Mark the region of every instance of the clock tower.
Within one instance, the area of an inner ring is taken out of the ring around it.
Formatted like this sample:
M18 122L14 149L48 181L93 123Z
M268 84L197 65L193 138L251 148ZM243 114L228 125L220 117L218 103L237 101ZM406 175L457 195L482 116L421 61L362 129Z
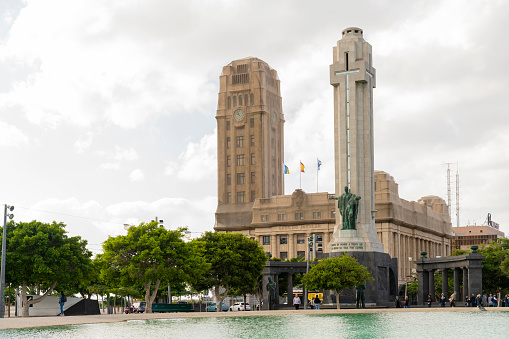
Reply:
M224 67L220 79L220 87L218 95L217 122L218 186L218 204L214 229L224 231L250 225L252 220L252 209L255 199L266 198L283 194L283 172L282 167L284 151L283 132L284 120L280 90L280 81L276 71L263 61L254 56L234 61Z

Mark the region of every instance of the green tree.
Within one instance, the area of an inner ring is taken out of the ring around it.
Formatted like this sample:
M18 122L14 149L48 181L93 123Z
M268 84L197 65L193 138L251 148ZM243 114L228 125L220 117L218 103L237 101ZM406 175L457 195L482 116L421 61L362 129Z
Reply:
M509 239L502 238L490 243L488 246L485 246L478 251L486 257L483 260L483 289L487 291L495 291L509 286Z
M352 288L356 286L372 280L371 276L366 267L358 263L356 259L346 254L339 257L329 258L323 259L313 266L307 274L304 273L303 282L308 289L318 289L333 290L336 295L337 309L340 309L339 296L346 288Z
M183 233L186 228L180 228L174 231L167 230L156 222L142 223L138 226L131 226L126 236L121 235L114 237L110 237L104 242L103 247L104 252L103 257L108 264L108 268L102 271L102 275L108 281L119 280L123 286L143 284L145 290L146 312L151 313L152 304L156 296L161 283L172 285L179 282L192 280L192 276L199 273L207 267L204 260L192 250L190 246L183 241Z
M16 224L10 222L8 228L6 268L10 282L22 287L21 298L23 304L22 317L29 317L29 306L40 302L50 294L58 283L64 286L69 286L71 282L81 280L91 267L91 252L86 249L87 242L79 237L68 237L65 228L65 224L54 222L50 224L36 221L28 223L21 222ZM31 286L37 286L38 291L41 287L47 291L38 298L27 300L27 289Z
M198 246L202 247L205 260L210 264L210 269L195 282L195 290L213 289L215 297L218 303L222 302L227 296L230 290L234 290L240 294L252 293L256 288L256 284L262 272L267 258L262 248L256 240L252 240L239 233L229 233L207 232L202 236L192 242ZM225 289L223 294L220 290L221 286Z

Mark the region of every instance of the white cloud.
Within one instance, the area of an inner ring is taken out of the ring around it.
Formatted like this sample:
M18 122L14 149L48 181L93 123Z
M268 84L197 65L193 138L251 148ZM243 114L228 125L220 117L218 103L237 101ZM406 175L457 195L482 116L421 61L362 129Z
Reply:
M14 146L27 145L29 142L29 138L19 129L16 126L10 125L4 122L0 121L0 146Z
M100 169L109 170L119 170L121 167L119 162L106 162L108 163L104 163L99 166Z
M180 154L176 162L170 162L166 167L165 174L170 175L176 173L178 178L181 179L191 181L198 181L212 177L217 178L217 130L215 130L213 134L206 135L197 143L192 142L188 143L184 152Z
M116 146L116 150L115 152L114 159L115 159L119 161L132 161L138 159L138 155L136 151L132 148L126 149L121 148L120 146Z
M144 179L144 175L141 169L136 169L132 171L130 175L130 180L133 181L143 181Z
M78 138L74 144L75 151L78 153L82 153L91 146L94 135L94 133L90 132L86 132L86 133Z

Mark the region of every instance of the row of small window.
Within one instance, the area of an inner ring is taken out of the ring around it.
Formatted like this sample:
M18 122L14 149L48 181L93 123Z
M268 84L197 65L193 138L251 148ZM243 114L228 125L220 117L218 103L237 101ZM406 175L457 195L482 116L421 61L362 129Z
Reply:
M236 202L239 203L243 203L247 202L246 200L246 196L245 191L239 191L241 192L237 192L236 198ZM232 194L231 192L227 192L227 203L232 203ZM249 201L254 202L255 200L255 190L251 191L251 200Z
M237 166L245 166L245 156L244 154L240 154L236 156L237 158ZM227 167L231 167L231 157L232 156L228 155L226 157L226 165ZM250 160L251 165L255 165L255 153L251 153L250 157L251 161Z
M289 259L288 257L288 253L286 252L280 252L280 259L283 261L285 261ZM297 257L300 258L305 258L305 251L297 251ZM272 254L270 252L266 252L266 254L268 257L272 257Z
M245 147L244 146L244 136L237 136L236 139L236 147L239 148ZM230 149L231 147L231 138L229 137L227 137L226 141L226 145L227 149ZM251 146L255 146L255 139L254 135L250 135L250 144Z
M322 217L322 212L320 211L317 211L313 212L312 217L314 219L321 219ZM299 212L295 213L295 220L304 220L304 213L302 212ZM287 220L286 214L278 214L278 221L283 221ZM268 222L270 221L269 216L270 215L261 215L261 221L264 222ZM335 211L331 211L331 215L330 218L335 218Z
M304 244L306 241L306 235L297 235L297 239L296 243L299 244ZM279 243L282 244L288 244L288 235L280 235L279 238ZM270 245L271 241L270 240L271 236L263 236L262 241L263 245ZM323 236L321 235L317 235L316 238L316 242L320 244L323 240Z
M236 176L236 184L239 185L245 184L245 173L237 173ZM227 174L226 181L227 181L227 185L231 185L231 174ZM255 172L251 172L251 183L255 184Z
M246 94L237 96L228 96L227 101L227 105L228 109L232 108L232 100L233 102L233 107L236 107L238 102L238 106L254 106L254 94L251 93L250 95ZM248 105L248 98L250 99Z
M227 131L231 130L231 124L230 120L226 120L226 129ZM255 120L254 118L250 118L250 127L253 128L254 128L254 124ZM242 127L243 129L243 126Z

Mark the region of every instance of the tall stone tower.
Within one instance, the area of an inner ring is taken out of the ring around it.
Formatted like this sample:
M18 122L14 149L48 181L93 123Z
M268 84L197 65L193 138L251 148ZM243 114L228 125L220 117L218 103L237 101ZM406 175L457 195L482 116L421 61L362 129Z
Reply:
M276 71L263 61L254 56L234 61L224 67L220 79L220 88L218 96L217 123L218 187L218 206L216 212L216 222L214 228L218 230L235 230L236 227L251 225L253 201L258 198L267 198L283 194L283 176L282 165L284 153L284 137L283 132L284 120L279 78Z
M370 251L383 252L383 246L378 238L375 223L374 180L374 148L373 125L373 89L376 84L376 74L372 64L372 46L364 40L362 28L350 27L342 31L342 37L333 49L333 63L330 67L330 82L334 89L334 124L335 146L335 186L336 196L341 196L346 186L354 194L361 197L358 208L358 216L355 222L355 229L341 230L342 220L341 214L336 209L336 226L331 245L331 252L354 251Z

